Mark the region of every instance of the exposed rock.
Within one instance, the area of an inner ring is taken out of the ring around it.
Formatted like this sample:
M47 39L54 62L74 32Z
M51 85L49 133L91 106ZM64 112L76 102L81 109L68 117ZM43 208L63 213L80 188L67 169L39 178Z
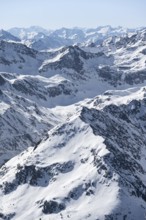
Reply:
M66 207L64 203L59 203L56 201L50 200L52 201L44 201L42 212L45 214L59 213L59 212L63 211Z

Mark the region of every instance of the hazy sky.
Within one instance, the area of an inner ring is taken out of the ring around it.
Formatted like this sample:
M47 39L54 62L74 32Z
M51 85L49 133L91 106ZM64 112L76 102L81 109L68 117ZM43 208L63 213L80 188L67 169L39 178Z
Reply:
M102 25L111 25L115 27L120 25L126 27L133 27L146 26L146 18L145 14L146 8L146 0L0 0L0 28L7 29L14 26L21 27L28 27L34 25L41 26L48 29L53 29L63 27L96 27Z

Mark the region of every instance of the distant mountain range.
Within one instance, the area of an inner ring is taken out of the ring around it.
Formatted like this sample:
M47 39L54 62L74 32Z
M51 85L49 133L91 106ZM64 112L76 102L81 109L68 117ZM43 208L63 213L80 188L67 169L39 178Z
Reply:
M108 36L119 35L123 35L127 33L132 33L140 29L128 29L120 27L114 28L110 26L99 27L94 29L76 28L69 29L67 28L63 28L56 30L46 30L40 27L33 26L29 28L12 28L7 31L11 33L11 34L22 40L22 42L34 49L40 50L44 50L49 49L61 47L61 46L77 44L94 42L99 41L104 39Z

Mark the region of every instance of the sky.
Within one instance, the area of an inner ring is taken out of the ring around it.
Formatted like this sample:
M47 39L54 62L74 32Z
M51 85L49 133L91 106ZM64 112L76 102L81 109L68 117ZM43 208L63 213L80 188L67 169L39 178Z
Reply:
M89 27L93 28L99 26L110 25L114 27L118 26L129 27L129 28L146 26L146 19L145 15L146 7L146 0L0 0L0 29L8 29L14 27L22 27L39 26L43 27L47 29L57 29L63 27L71 28L74 27Z

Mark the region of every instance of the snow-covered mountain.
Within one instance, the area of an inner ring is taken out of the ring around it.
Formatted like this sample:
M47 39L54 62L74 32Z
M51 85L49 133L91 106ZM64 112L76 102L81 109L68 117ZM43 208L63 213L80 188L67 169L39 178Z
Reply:
M1 84L1 95L2 105L6 114L4 114L2 110L2 115L6 115L14 106L15 114L13 115L20 117L16 113L16 106L20 106L21 96L23 100L22 109L25 108L25 100L34 109L34 101L38 108L54 108L59 105L65 106L71 104L73 104L86 98L90 98L105 92L105 90L112 89L115 87L118 89L125 89L134 84L139 84L145 85L145 79L146 61L145 52L146 48L145 43L145 28L136 34L128 35L124 37L112 36L106 39L100 44L88 45L80 47L76 46L67 46L48 52L40 52L28 47L21 43L2 41L0 41L0 61L1 76L0 80ZM8 145L12 146L13 139L17 139L17 128L15 135L9 135L10 140ZM29 133L24 131L25 123L21 123L22 127L22 134L26 135ZM2 139L2 143L5 143L5 138L9 129L5 129L4 136ZM22 143L20 149L27 148ZM2 149L7 149L4 144L2 144ZM7 117L11 119L10 112ZM6 127L10 125L6 119L7 123ZM3 123L4 118L2 116L2 125ZM6 155L5 150L4 153Z
M95 28L90 29L88 28L63 28L56 30L46 30L40 27L34 26L33 26L29 28L12 28L8 30L11 34L21 39L23 43L24 43L34 49L40 50L44 50L61 47L62 46L85 43L100 41L104 39L108 36L116 36L114 35L122 36L127 33L133 33L138 29L130 29L119 27L112 28L112 27L108 25L109 26L102 26Z
M11 33L20 37L22 42L5 38L0 40L0 167L0 219L28 220L45 219L57 220L62 219L81 220L85 219L94 220L132 220L145 220L146 210L146 140L145 136L146 132L145 118L146 110L146 28L131 30L120 28L114 28L107 26L94 29L83 29L79 28L69 29L64 28L50 32L37 27L26 29L22 38L20 34L22 30L18 28L11 29Z
M82 102L76 106L62 107L58 109L62 115L66 116L66 120L49 131L46 139L41 141L36 147L31 147L5 164L1 169L1 178L0 182L1 196L1 214L2 218L17 219L79 219L122 219L126 218L131 220L144 219L145 213L146 170L145 169L146 158L145 119L146 104L145 100L146 88L141 89L126 90L121 92L112 91L103 95L87 101Z
M34 37L39 33L46 34L46 35L49 34L50 31L48 31L45 29L41 27L37 26L32 26L28 28L21 28L15 27L8 30L8 32L9 32L13 35L23 40L25 40L30 39Z

